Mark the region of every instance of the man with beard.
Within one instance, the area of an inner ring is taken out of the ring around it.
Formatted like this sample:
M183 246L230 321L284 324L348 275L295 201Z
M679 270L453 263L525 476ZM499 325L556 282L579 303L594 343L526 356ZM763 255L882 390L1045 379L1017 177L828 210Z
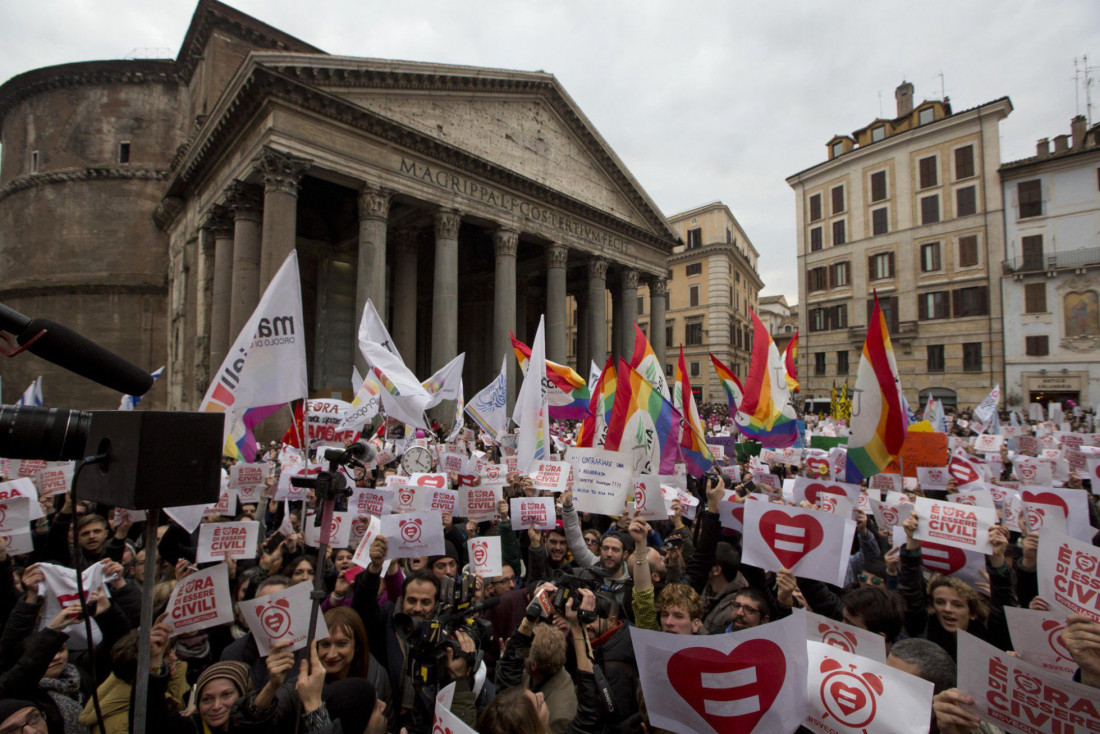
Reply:
M562 516L569 547L577 566L588 571L588 575L595 575L601 578L604 590L614 594L617 602L623 605L627 587L631 584L630 570L626 566L625 560L634 550L634 544L628 533L616 532L606 535L602 540L599 557L588 550L584 541L579 519L572 501L572 490L568 490L562 494Z
M572 568L568 553L568 543L564 528L559 525L544 533L533 528L528 530L529 545L528 552L528 586L535 586L544 581L550 580L558 570L571 572Z

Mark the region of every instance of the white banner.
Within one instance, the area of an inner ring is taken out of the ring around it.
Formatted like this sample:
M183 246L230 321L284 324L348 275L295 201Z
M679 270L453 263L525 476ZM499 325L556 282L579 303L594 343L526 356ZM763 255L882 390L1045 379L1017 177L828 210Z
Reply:
M850 553L851 543L855 530L855 522L830 513L762 502L750 502L745 504L743 552L742 562L767 571L775 571L786 568L797 576L842 586Z
M430 512L414 512L396 515L387 515L380 518L382 536L387 537L388 559L413 558L444 554L445 548L442 527L438 514Z
M650 724L654 727L684 734L736 732L740 734L782 732L795 732L805 716L806 647L803 620L792 617L738 632L700 637L629 628Z
M920 521L914 538L989 554L992 550L988 535L990 527L997 523L996 510L987 508L974 507L929 499L924 497L917 497L915 501L915 510Z
M236 522L205 523L200 526L198 542L196 550L196 564L230 558L238 559L243 558L252 559L257 553L257 547L260 525L258 521L242 521Z
M934 687L932 683L877 661L849 653L824 643L809 641L807 645L808 667L806 698L808 710L805 722L806 728L826 734L835 734L838 730L868 734L928 734Z
M278 592L266 595L250 601L242 601L237 605L255 641L260 655L265 658L277 643L290 642L289 650L294 651L306 647L311 609L310 593L314 584L309 581L303 581ZM323 615L318 614L314 634L317 640L328 638L329 634Z
M1060 608L1069 613L1083 614L1100 623L1100 548L1079 541L1071 537L1049 531L1039 538L1037 565L1039 595L1054 608Z
M514 530L524 530L530 528L541 530L552 530L556 525L556 508L554 499L549 497L519 497L510 499L510 509L511 525Z
M807 640L822 643L854 655L858 655L884 664L887 658L885 639L882 635L810 612L796 611L796 613L805 615Z
M223 562L196 572L183 579L174 587L168 602L166 624L172 628L172 637L196 631L233 622L234 616L229 587L227 566Z
M1013 650L1026 661L1061 678L1072 679L1079 668L1062 639L1062 633L1066 626L1066 616L1064 612L1053 612L1006 606L1004 610L1012 642Z
M567 451L565 460L572 465L574 488L574 505L579 512L618 516L622 511L627 493L632 487L633 472L630 467L630 455L601 449L570 447Z

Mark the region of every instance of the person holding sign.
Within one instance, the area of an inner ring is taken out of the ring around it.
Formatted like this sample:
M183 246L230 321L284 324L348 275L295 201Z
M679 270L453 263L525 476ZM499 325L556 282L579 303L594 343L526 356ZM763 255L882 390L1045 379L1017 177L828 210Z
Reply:
M936 573L926 590L921 570L921 542L914 537L919 528L919 519L915 511L903 524L907 544L900 552L901 568L898 588L906 601L906 630L911 637L924 637L941 646L954 659L956 655L956 635L959 630L966 631L1004 650L1012 648L1003 606L1016 606L1016 601L1011 570L1005 563L1005 553L1009 537L1008 530L999 524L989 528L988 539L993 551L988 559L987 568L990 580L990 599L987 603L976 590L957 578Z

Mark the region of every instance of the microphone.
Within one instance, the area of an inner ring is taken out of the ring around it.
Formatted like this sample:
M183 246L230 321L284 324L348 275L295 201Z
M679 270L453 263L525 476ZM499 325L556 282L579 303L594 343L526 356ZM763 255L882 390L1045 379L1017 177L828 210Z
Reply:
M144 395L155 382L149 373L66 327L46 319L31 319L5 306L0 305L0 329L15 334L18 345L26 347L28 351L69 371L124 394L138 396ZM41 337L35 340L36 336L44 331Z

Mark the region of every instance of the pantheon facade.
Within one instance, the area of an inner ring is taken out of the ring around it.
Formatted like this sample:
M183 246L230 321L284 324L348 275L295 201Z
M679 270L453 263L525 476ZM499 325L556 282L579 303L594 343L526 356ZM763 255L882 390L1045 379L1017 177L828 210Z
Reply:
M298 252L312 396L349 395L359 317L368 298L377 306L408 366L422 379L463 351L467 395L491 381L509 347L509 330L528 341L545 313L548 358L565 362L568 300L577 304L577 369L631 352L639 284L649 285L650 334L663 334L667 265L676 237L664 216L551 73L332 56L219 2L200 0L177 59L77 63L27 72L0 85L0 133L4 154L0 175L0 303L65 323L150 370L168 363L167 387L153 389L153 406L192 410L277 269L292 249ZM4 399L9 402L36 374L46 374L47 403L64 407L115 408L118 397L30 357L4 366ZM665 339L650 339L663 362Z

